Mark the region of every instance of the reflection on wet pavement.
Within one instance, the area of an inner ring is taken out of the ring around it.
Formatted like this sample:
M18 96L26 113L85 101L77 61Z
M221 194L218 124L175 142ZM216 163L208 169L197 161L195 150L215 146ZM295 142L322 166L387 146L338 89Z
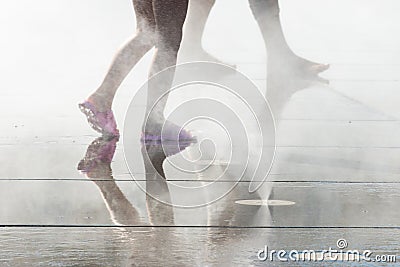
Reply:
M131 12L121 3L72 2L59 7L55 3L45 0L51 11L18 7L21 3L10 4L15 11L30 10L21 24L21 16L13 18L17 26L30 29L30 35L11 43L16 47L10 55L4 54L4 90L1 94L0 121L3 126L0 136L0 203L0 266L194 266L282 266L281 262L260 262L256 253L267 245L270 249L314 249L318 251L336 246L337 239L347 239L349 249L370 250L377 254L400 254L399 247L400 155L399 62L398 39L384 37L379 25L362 33L354 30L335 32L335 27L324 21L315 24L314 8L325 4L312 0L286 4L285 8L291 15L300 14L297 22L284 17L283 24L291 45L308 57L332 62L329 72L319 76L294 69L276 53L268 50L267 65L260 51L264 51L262 37L249 13L241 22L248 30L239 40L236 33L230 36L231 22L216 19L230 3L234 15L242 14L244 3L222 0L210 22L209 38L203 41L212 48L210 40L219 40L212 54L237 62L237 68L253 81L269 101L276 123L276 152L274 162L267 180L246 174L241 177L234 168L227 172L229 161L224 155L209 165L213 150L208 142L164 143L140 141L140 122L132 121L137 127L131 149L138 168L133 170L127 166L126 145L121 138L100 137L88 127L75 105L98 81L116 46L132 31ZM117 95L114 110L118 124L122 128L125 113L134 93L146 80L147 66L151 60L149 55L126 81ZM224 141L222 132L213 132L213 126L207 125L197 132L201 138L212 137ZM170 110L188 95L176 93L169 97ZM343 48L343 39L353 40L357 35L365 46L362 50L357 44ZM336 1L337 6L362 5L367 10L376 4L343 1ZM232 73L225 73L217 80L233 84L240 83ZM221 97L214 88L203 88L192 86L192 90L202 93L201 88L211 97ZM262 101L251 90L242 93L249 99L261 107ZM356 18L351 27L360 29L363 16L357 13L344 18ZM396 32L399 24L380 20L383 26ZM251 181L262 185L256 193L248 193ZM381 6L376 12L394 19L390 10L384 11ZM108 18L111 9L127 16ZM220 37L236 40L228 48ZM51 20L58 25L56 30L43 25ZM215 151L223 154L226 143L221 142ZM135 112L141 116L145 108L144 104L136 107ZM291 262L288 266L303 266L315 263ZM87 23L87 15L94 12L100 12ZM254 141L248 151L254 152L259 144ZM338 19L324 12L328 22ZM226 101L235 107L236 102L227 96ZM228 26L223 34L214 30ZM344 266L339 261L328 266ZM28 51L22 54L22 42ZM256 164L250 161L249 172ZM384 0L393 5L398 4L391 0ZM314 32L306 34L311 25ZM259 40L253 44L245 40Z
M201 228L94 228L6 228L0 233L2 249L0 253L2 265L18 266L49 264L61 266L67 265L94 266L100 265L109 266L150 266L157 265L161 262L166 266L185 266L202 265L206 260L208 264L215 266L227 265L282 266L282 261L262 262L257 259L257 252L265 246L277 250L284 249L288 251L295 249L302 251L306 249L319 251L334 246L339 238L345 238L349 244L349 249L372 250L376 254L399 254L398 245L399 231L391 229L356 229L344 231L340 229L287 229ZM317 265L321 263L309 262L290 262L291 266ZM343 262L329 262L329 266L343 266ZM353 263L354 266L359 266L361 263ZM352 263L344 263L349 267ZM28 236L30 242L25 241ZM22 246L25 251L20 251ZM61 243L60 234L63 238ZM379 246L375 244L385 244Z
M214 191L196 191L189 196L183 195L168 184L196 187L212 181L225 171L223 166L215 165L200 174L195 175L182 173L172 166L163 149L159 144L138 144L138 158L144 165L143 172L134 173L135 183L125 165L119 139L95 138L91 136L61 139L46 137L40 139L56 142L32 144L18 150L18 144L6 147L2 151L19 154L3 172L0 182L2 190L1 201L10 204L1 208L1 225L52 225L66 228L3 228L1 257L4 264L15 265L39 264L82 265L102 264L107 266L142 265L156 265L161 262L173 266L199 264L222 265L228 263L236 265L264 265L257 258L257 251L267 245L273 248L321 249L334 245L337 239L345 237L353 248L371 249L377 253L399 253L397 246L399 217L397 206L400 196L396 142L397 123L375 115L374 121L353 120L349 122L339 117L331 121L318 118L319 114L312 119L285 119L285 107L294 101L298 106L296 110L307 110L307 104L320 94L305 87L302 80L277 80L269 85L267 94L273 99L275 113L283 113L282 118L278 118L278 151L271 175L256 194L248 194L248 180L245 176L228 195L210 205L193 209L184 209L161 203L184 203L192 200L205 201L233 186L231 174L224 174L216 184ZM369 118L372 110L339 97L337 106L348 108L348 117ZM239 201L261 202L278 200L291 201L294 205L242 205ZM181 154L196 148L196 144L190 144ZM300 95L293 101L294 92L304 93L308 100ZM15 253L22 245L26 248L24 253ZM269 73L269 81L278 78ZM71 225L90 228L67 228ZM78 168L85 177L75 171L78 162ZM346 113L342 110L340 116L346 118ZM59 239L60 233L64 238L62 243ZM28 238L28 245L21 243ZM4 160L10 161L4 153ZM25 162L30 162L29 169ZM53 155L48 157L38 155Z

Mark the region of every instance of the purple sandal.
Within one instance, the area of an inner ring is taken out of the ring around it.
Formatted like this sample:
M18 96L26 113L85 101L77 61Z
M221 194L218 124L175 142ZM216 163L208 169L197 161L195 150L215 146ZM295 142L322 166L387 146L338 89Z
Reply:
M191 145L195 143L196 143L196 139L190 135L190 141L188 137L185 141L180 138L180 140L179 141L175 140L176 141L171 140L163 139L159 136L142 133L141 140L142 145L147 147L149 146L160 147L164 150L163 151L167 157L177 154L181 152Z
M190 132L168 121L164 121L164 125L159 125L159 127L155 127L151 133L142 132L141 139L141 143L146 146L162 146L166 156L171 156L176 154L184 150L192 144L197 142L197 138L193 136ZM164 127L162 134L160 130L155 130L155 129Z
M163 142L167 141L188 142L195 142L198 140L190 132L168 121L165 121L163 125L159 126L164 129L161 134L161 130L160 129L158 134L156 129L155 134L150 133L142 132L141 141L144 142Z
M96 131L104 135L119 136L119 132L117 128L116 121L113 114L112 110L98 111L96 107L90 102L87 100L82 103L78 105L81 111L85 115L90 126Z

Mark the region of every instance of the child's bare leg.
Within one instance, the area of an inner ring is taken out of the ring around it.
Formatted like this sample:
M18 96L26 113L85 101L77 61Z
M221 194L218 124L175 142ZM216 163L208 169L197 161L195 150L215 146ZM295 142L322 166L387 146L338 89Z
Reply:
M138 32L137 35L130 40L118 51L103 81L100 86L88 99L97 107L100 112L111 108L114 97L120 85L131 70L147 51L149 51L153 45L145 40L147 34L143 32ZM146 43L143 43L144 39Z
M103 81L98 89L89 97L89 101L95 105L98 111L102 111L111 109L112 103L115 95L121 83L136 64L154 45L155 35L155 23L152 4L152 0L133 0L135 10L137 26L136 35L125 44L117 53Z
M161 145L145 145L144 143L141 150L145 168L146 176L146 204L150 223L156 225L172 225L174 222L174 214L173 207L164 203L172 203L170 194L163 167L163 163L166 158L166 156Z
M182 38L182 30L187 11L188 0L153 0L154 15L155 17L157 28L156 50L150 72L150 76L169 67L175 66L178 52ZM162 126L165 122L164 115L164 110L167 100L167 96L163 97L161 101L157 102L158 98L169 90L173 82L174 71L170 71L167 75L163 75L162 79L150 79L148 86L147 113L149 117L144 128L144 133L156 136L160 136ZM171 124L170 127L178 127Z

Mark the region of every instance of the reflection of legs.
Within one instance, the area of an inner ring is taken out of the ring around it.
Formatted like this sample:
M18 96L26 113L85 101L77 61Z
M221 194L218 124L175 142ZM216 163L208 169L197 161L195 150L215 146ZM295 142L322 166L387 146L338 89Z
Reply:
M147 52L154 46L154 38L155 24L152 5L152 0L133 0L135 10L137 25L136 35L123 46L116 55L101 85L88 99L96 106L97 110L102 111L110 109L116 92L121 83L130 71L143 56Z
M250 7L262 33L268 53L268 57L274 59L286 64L281 67L291 67L296 68L301 71L312 72L320 72L326 70L329 66L312 62L297 56L289 47L284 36L279 15L280 12L278 0L249 0Z
M77 169L81 171L96 184L100 191L111 216L111 218L115 223L125 225L139 224L141 222L139 214L122 192L116 183L112 175L111 162L114 155L118 139L114 138L109 140L105 138L101 137L92 142L87 149L85 157L80 162Z
M136 225L144 223L140 217L138 212L121 190L116 183L112 175L111 163L116 149L118 138L109 139L101 137L93 141L88 147L85 156L78 164L78 169L94 182L100 191L112 219L116 224L129 225ZM157 225L173 224L174 220L173 211L172 207L164 204L160 200L171 204L171 200L162 165L166 157L160 144L154 146L146 146L142 147L142 154L145 166L146 178L146 191L147 189L146 201L149 213L149 219L150 223Z
M141 223L141 220L139 214L114 181L96 181L96 185L97 185L109 210L112 219L115 223L125 225L136 225ZM112 176L108 178L113 179Z
M148 213L150 223L154 225L170 225L174 223L173 207L162 202L171 203L170 195L163 168L163 163L166 158L161 145L147 145L142 147L142 156L144 161L146 176L146 202Z

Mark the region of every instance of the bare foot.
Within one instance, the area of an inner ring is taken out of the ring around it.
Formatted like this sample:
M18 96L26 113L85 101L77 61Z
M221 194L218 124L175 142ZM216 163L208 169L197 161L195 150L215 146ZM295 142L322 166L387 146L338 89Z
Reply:
M293 78L301 79L320 82L328 84L329 82L328 80L319 76L319 72L320 73L329 69L330 65L328 64L316 63L293 54L285 55L279 54L281 55L270 55L268 59L268 72L272 72L283 77L289 75Z
M107 97L105 97L96 92L89 96L87 100L93 104L96 108L98 111L103 112L109 110L111 110L112 104L112 100L108 100Z
M301 71L306 73L310 73L317 74L326 71L330 66L329 64L325 64L313 62L303 58L296 56L296 57L293 61L294 67L296 67Z

